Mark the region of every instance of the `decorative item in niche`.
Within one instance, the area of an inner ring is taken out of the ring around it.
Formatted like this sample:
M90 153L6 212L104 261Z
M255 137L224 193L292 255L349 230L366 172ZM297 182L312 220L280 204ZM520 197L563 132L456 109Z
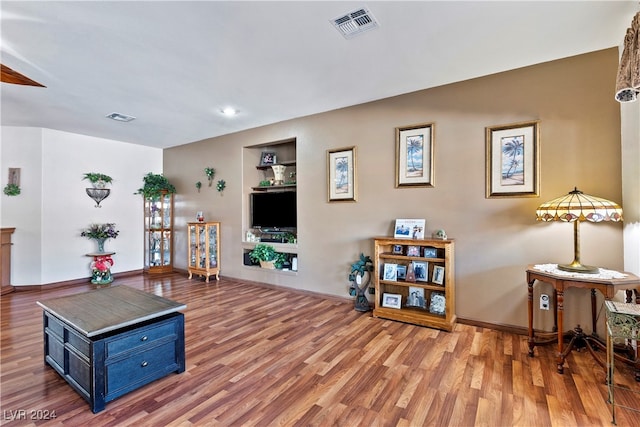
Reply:
M538 197L540 177L539 170L539 121L533 121L490 127L486 127L486 198L517 197Z
M274 185L283 185L284 183L286 166L282 165L272 165L271 167L274 173Z
M207 177L209 184L208 184L211 188L215 173L215 169L211 167L206 167L204 170Z
M328 202L339 201L357 201L356 174L356 146L348 147L330 150L327 151L327 174Z
M433 187L434 170L433 163L434 129L434 124L429 123L396 128L396 188L401 187Z
M276 153L274 152L266 151L261 153L261 158L260 165L263 166L268 166L276 164Z
M409 239L424 239L424 235L426 224L426 219L395 219L394 238Z

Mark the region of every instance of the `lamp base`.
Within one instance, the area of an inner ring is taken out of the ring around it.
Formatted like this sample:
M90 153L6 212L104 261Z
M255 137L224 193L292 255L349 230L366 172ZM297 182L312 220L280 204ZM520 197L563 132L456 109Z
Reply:
M571 264L566 264L562 265L558 264L558 269L564 271L580 273L589 274L594 274L599 273L599 267L587 266L575 262Z

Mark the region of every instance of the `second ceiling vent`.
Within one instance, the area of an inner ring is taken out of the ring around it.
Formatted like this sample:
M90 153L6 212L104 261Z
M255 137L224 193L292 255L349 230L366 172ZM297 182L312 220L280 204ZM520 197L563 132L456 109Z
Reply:
M378 28L378 24L377 21L370 11L364 8L362 8L335 18L331 20L332 23L341 34L347 39L349 39L359 34L372 29Z

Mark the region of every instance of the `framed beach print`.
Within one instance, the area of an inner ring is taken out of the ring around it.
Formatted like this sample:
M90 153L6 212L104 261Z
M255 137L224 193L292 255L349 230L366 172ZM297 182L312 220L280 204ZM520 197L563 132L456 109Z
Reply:
M520 123L490 127L486 127L486 198L517 197L538 197L540 177L539 170L539 121L532 121Z
M261 153L261 157L260 166L267 166L276 164L276 152L266 151Z
M327 172L328 202L339 201L356 201L357 197L356 178L356 146L342 148L327 151Z
M430 123L396 128L396 180L395 187L433 187L433 156L434 134L434 124Z
M399 294L384 293L382 298L382 306L385 307L400 309L401 308L402 296L403 295Z

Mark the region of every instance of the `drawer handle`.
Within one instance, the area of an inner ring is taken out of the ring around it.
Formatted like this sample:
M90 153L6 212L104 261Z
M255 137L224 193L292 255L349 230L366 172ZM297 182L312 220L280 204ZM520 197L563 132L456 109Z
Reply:
M143 361L141 364L141 367L145 367L149 364L148 363L147 361Z
M142 336L140 340L143 341L143 342L148 340L148 336L144 335L146 336Z

